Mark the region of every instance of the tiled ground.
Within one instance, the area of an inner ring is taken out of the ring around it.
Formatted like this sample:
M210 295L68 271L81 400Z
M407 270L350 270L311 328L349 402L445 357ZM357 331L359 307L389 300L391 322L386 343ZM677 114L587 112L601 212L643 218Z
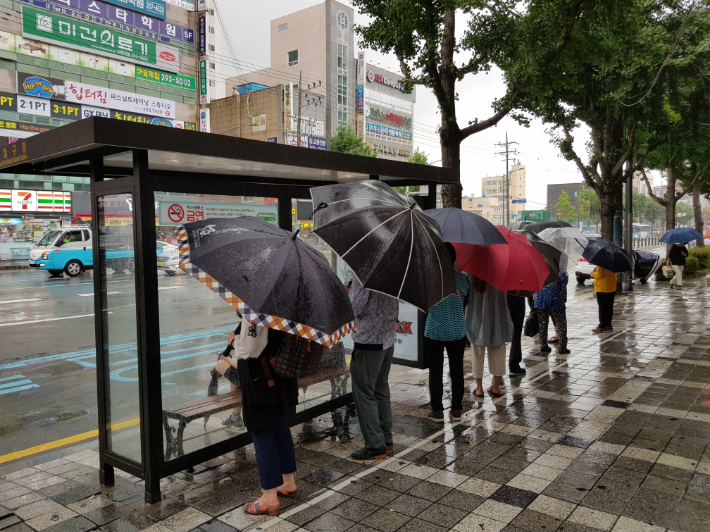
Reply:
M314 531L498 532L536 531L693 532L710 530L710 293L699 279L688 283L682 292L670 292L663 283L638 286L632 295L617 298L614 333L596 337L589 332L596 324L596 302L588 295L570 302L568 312L571 355L540 356L529 339L526 345L527 378L506 380L505 397L467 403L468 412L461 423L434 424L428 420L426 372L396 366L391 375L396 449L390 459L376 463L354 463L346 457L362 445L356 418L346 408L293 429L297 445L299 497L282 501L287 510L278 518L245 517L240 506L258 496L258 477L252 448L245 448L164 480L164 502L150 506L143 503L142 483L119 472L115 488L99 487L95 442L0 467L0 528L12 532L82 532L100 527L107 532L189 532L231 532L235 530Z

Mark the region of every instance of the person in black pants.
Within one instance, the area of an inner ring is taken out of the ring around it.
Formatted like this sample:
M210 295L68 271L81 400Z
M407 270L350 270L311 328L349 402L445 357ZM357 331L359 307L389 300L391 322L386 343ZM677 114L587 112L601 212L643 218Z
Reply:
M514 377L525 376L526 370L520 366L522 359L521 339L522 335L525 317L525 298L509 294L507 294L507 302L509 311L513 324L513 334L509 356L509 376Z

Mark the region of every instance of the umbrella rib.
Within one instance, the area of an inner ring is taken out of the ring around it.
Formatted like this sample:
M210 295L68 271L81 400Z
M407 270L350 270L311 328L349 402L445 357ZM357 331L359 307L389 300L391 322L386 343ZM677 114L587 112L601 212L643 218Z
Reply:
M411 236L410 251L407 266L405 270L401 286L397 297L399 298L403 289L404 284L406 280L408 274L408 270L411 263L411 259L413 251L414 237L414 230L413 217L411 209L409 209L410 215Z
M393 205L399 206L401 207L402 205L392 201L387 201L383 199L377 198L348 198L348 199L333 201L328 203L327 206L333 205L338 203L355 201L360 200L378 201L380 202L387 203Z
M424 229L424 231L428 238L433 248L436 255L440 270L441 278L441 291L442 297L444 292L444 280L443 269L439 255L435 245L431 237L428 233L425 226L420 222Z
M371 230L361 238L349 249L344 253L340 257L344 259L347 254L351 251L357 246L371 234L379 228L398 216L407 212L407 209L400 212L389 218Z

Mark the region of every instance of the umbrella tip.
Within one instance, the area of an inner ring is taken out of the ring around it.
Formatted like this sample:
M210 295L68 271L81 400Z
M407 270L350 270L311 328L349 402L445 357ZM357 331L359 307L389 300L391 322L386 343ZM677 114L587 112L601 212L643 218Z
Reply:
M291 239L295 241L297 237L299 232L300 232L300 228L294 232Z

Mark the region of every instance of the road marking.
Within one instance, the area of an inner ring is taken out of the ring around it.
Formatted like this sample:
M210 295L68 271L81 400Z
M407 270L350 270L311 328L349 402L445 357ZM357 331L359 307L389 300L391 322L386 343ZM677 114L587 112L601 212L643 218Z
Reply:
M93 430L88 432L83 433L51 442L50 442L19 451L0 456L0 464L35 454L44 451L53 449L95 437L98 437L98 430ZM111 427L113 431L115 431L139 424L141 419L136 418L116 424Z
M15 375L13 376L4 378L0 378L0 382L2 382L17 379L21 379L26 378L22 375Z
M92 312L92 314L64 317L35 320L7 323L0 323L0 327L23 325L38 323L55 321L73 319L89 317L93 317L94 315Z
M589 291L584 293L575 295L574 298L575 298L587 295L594 293L596 293L593 291Z
M167 287L159 287L158 290L168 290L181 288L181 286L171 286Z
M1 390L0 391L0 395L17 392L34 388L40 387L39 385L35 384L28 384L19 387ZM30 381L26 381L30 383L32 382Z
M77 296L82 297L90 297L94 295L94 293L92 292L90 293L80 294L76 294ZM123 292L117 291L114 291L110 292L106 292L106 295L120 294Z
M30 384L33 382L30 380L26 379L24 380L16 381L3 384L0 384L0 389L5 389L9 387L15 387L21 385Z
M29 299L20 299L14 300L0 301L0 304L7 304L18 303L29 302L40 301L43 299L37 298L31 298Z

